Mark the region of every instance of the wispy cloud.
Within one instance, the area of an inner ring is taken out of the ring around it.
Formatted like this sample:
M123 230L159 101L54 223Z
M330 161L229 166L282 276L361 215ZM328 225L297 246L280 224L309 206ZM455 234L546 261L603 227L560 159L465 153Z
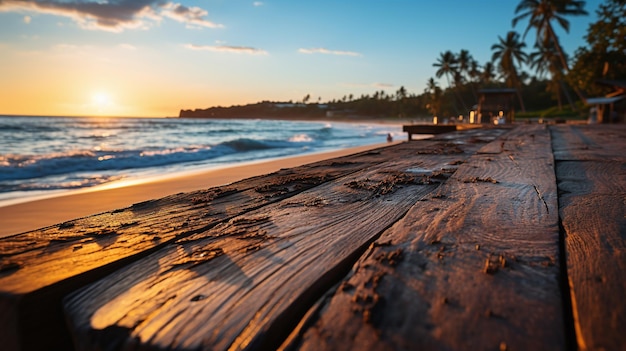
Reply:
M349 56L363 56L359 53L350 51L330 50L323 48L316 48L306 49L302 48L298 50L300 53L307 54L326 54L330 55Z
M380 88L382 89L389 88L393 88L394 86L393 84L383 83L374 83L370 85L376 88Z
M184 47L191 50L204 51L221 52L242 54L257 55L268 55L267 51L260 49L251 47L241 46L219 45L215 46L207 45L186 44Z
M392 84L376 82L377 83L343 83L342 85L347 87L362 88L368 88L387 89L393 88L396 86Z
M201 27L216 28L222 28L225 26L206 20L205 18L208 14L208 12L198 7L187 7L177 3L168 3L161 6L162 10L161 14L166 17L173 19L179 22Z
M24 16L23 18L23 22L26 24L30 24L32 19L31 18L30 16Z
M147 29L155 22L159 22L165 17L193 26L213 28L219 28L224 26L205 19L209 12L198 7L187 7L177 3L165 2L161 0L122 0L100 1L96 2L83 0L46 0L42 1L34 0L0 0L0 12L38 13L49 14L69 18L78 24L82 29L101 30L115 32L121 32L128 29Z
M121 44L118 45L118 47L123 49L126 50L134 51L138 48L130 44L124 43Z
M263 6L264 4L263 2L259 1L254 1L253 4L253 6L258 7Z

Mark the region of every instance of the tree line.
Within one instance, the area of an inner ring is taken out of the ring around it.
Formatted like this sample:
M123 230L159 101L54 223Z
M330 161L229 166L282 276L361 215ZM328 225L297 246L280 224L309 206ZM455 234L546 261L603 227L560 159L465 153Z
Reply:
M555 31L556 25L568 33L570 28L569 18L576 16L588 16L584 1L568 0L523 0L517 5L512 22L512 30L497 38L497 42L491 46L491 60L483 64L474 59L466 48L456 52L449 50L439 54L432 66L436 69L434 76L428 79L424 91L418 94L409 92L403 86L391 94L383 90L357 97L351 94L322 103L319 97L312 103L309 93L299 102L274 102L266 101L254 104L227 108L215 107L204 110L181 110L181 116L240 117L245 114L258 114L264 116L297 116L316 117L331 113L379 117L449 116L466 115L477 102L479 89L508 87L517 89L520 112L542 110L557 106L559 111L565 108L573 113L580 113L586 97L602 95L608 93L607 87L596 84L598 79L615 80L626 80L626 0L606 0L596 9L597 21L590 25L585 36L586 45L579 48L571 55L564 50ZM532 32L535 37L533 47L529 49L523 39ZM446 86L442 88L434 78L445 78ZM520 24L526 24L522 34L514 30Z
M498 41L491 46L492 56L490 61L481 66L466 49L456 53L449 51L440 54L433 66L438 68L434 75L438 78L445 76L448 86L442 90L432 78L428 80L426 91L430 99L428 106L431 114L449 115L453 111L468 110L468 101L476 102L476 89L481 88L495 88L504 87L515 88L518 93L519 108L523 113L526 109L537 110L544 109L557 105L560 111L566 105L575 113L588 97L607 94L610 88L597 84L598 79L615 80L626 80L626 0L607 0L596 9L597 21L590 25L584 38L587 45L577 49L573 56L565 52L555 31L556 25L568 33L570 28L569 18L575 16L588 16L584 1L564 0L523 0L517 5L512 22L513 29L522 23L526 23L523 35L512 29L503 36L498 36ZM535 34L534 46L529 50L523 40L531 32ZM525 66L530 72L524 70Z

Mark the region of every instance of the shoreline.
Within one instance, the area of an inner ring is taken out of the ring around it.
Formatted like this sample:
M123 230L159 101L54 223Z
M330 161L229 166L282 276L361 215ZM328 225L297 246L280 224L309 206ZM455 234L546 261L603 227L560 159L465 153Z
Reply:
M43 198L35 198L31 201L16 203L0 207L0 222L4 223L0 231L0 237L10 236L64 222L70 220L130 206L135 203L155 199L174 194L225 185L244 179L277 171L283 168L289 168L379 148L401 142L396 140L392 143L379 143L325 152L306 154L282 158L256 161L174 175L126 182L113 183L96 187L58 194Z
M15 191L16 196L10 196L11 192L0 196L0 208L24 203L65 196L122 187L184 176L191 174L202 173L209 170L216 170L241 165L275 160L286 157L295 157L337 151L342 149L330 149L323 151L310 151L287 156L272 157L263 159L231 163L206 165L190 169L184 169L172 171L159 175L146 174L137 176L132 176L83 188L67 189L23 191ZM372 119L368 120L361 117L345 117L334 119L333 123L353 125L401 126L408 121L396 120L392 121L388 120ZM194 120L196 119L247 120L288 121L292 122L317 123L332 122L324 119L319 119L284 117L279 118L262 116L253 118L176 117L170 118ZM91 118L82 116L24 116L19 117L68 118ZM102 117L106 118L157 119L160 117ZM345 149L358 148L364 145L349 146ZM0 213L0 221L3 218ZM0 227L0 238L2 230Z

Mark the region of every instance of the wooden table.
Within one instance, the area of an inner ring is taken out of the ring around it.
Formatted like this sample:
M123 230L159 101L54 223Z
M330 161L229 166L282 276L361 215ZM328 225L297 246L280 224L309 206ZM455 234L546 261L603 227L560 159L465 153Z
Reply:
M445 133L428 140L401 144L253 178L223 187L169 196L0 240L0 340L3 350L49 350L53 349L104 350L265 350L269 349L310 350L626 350L626 278L626 125L510 125Z

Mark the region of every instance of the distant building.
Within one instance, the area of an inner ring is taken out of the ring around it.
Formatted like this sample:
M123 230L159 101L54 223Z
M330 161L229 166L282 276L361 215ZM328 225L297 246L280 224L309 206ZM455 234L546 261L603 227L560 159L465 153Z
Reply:
M479 95L478 104L476 110L476 116L475 123L512 123L514 120L514 102L517 91L516 89L508 88L502 88L498 89L483 89L478 91Z
M600 85L607 86L613 89L612 92L602 97L586 98L586 104L591 106L589 118L589 123L623 123L626 119L626 81L598 80L595 83Z
M301 103L275 103L274 106L275 107L279 109L289 108L302 107L306 107L306 105Z

